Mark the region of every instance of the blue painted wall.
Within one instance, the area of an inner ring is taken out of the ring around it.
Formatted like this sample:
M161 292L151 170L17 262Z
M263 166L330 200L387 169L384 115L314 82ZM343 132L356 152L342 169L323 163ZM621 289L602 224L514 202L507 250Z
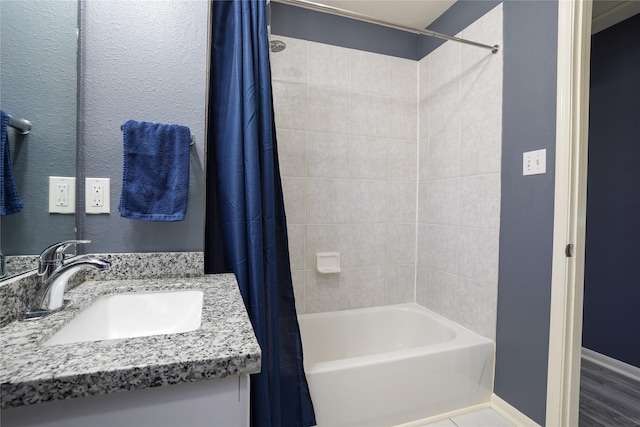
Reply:
M544 425L546 409L547 365L549 342L553 226L556 113L557 39L558 1L509 1L504 3L504 56L502 186L499 281L498 291L497 335L495 393L538 423ZM522 152L547 148L547 173L543 175L522 176Z
M504 1L504 52L502 184L500 254L497 321L495 393L538 423L544 424L546 409L547 369L551 283L555 165L557 42L558 1ZM454 35L497 5L495 1L469 1L459 0L428 28L442 33ZM547 174L522 177L522 152L547 148ZM275 16L283 9L273 8L272 30L275 34L325 42L303 34L290 32L283 23L289 19L285 15ZM413 59L420 59L443 42L421 37L417 42L417 56ZM352 37L376 39L376 32L365 34L343 33L343 40L330 43L354 48ZM305 27L305 23L298 23L301 30ZM376 53L389 53L371 48ZM327 23L325 29L334 27Z
M640 50L640 13L592 37L588 181L587 220L583 340L584 347L640 368L640 340L636 337L640 326L640 252L637 247L640 240Z

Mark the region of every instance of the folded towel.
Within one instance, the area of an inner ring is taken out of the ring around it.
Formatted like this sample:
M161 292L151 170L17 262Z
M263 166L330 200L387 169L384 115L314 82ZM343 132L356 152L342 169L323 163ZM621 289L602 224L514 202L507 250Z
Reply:
M123 132L124 158L122 190L119 206L120 215L126 218L151 221L182 221L187 211L189 183L190 131L188 127L173 124L169 125L129 120L122 126Z
M10 148L7 133L7 129L9 121L9 115L0 109L0 216L10 215L19 212L24 206L18 194L16 186L14 181L12 167L10 156Z

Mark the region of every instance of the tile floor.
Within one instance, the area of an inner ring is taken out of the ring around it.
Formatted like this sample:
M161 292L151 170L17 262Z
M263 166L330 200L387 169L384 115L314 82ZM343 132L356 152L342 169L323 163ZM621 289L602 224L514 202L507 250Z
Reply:
M427 424L421 427L501 427L515 427L515 425L503 417L495 411L491 409L484 409L481 410L443 420L433 423Z

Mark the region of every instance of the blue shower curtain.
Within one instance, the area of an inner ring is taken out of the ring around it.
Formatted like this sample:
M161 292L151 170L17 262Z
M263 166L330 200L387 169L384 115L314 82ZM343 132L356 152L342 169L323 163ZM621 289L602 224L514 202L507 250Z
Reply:
M207 272L232 271L236 275L245 304L262 350L262 371L251 378L251 423L253 427L272 426L301 427L315 425L315 416L304 372L301 342L295 307L288 249L286 222L278 162L272 100L265 0L244 0L226 1L212 0L212 32L209 100L207 170L207 214L205 234L205 261Z

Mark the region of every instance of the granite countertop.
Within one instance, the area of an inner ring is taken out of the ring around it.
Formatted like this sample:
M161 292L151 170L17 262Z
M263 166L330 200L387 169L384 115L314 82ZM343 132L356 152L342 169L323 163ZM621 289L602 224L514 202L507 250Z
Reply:
M261 353L238 289L235 277L231 273L184 278L87 281L64 295L72 302L65 310L35 321L15 321L0 329L0 342L2 346L2 364L0 368L1 390L1 407L15 407L43 402L195 381L256 373L260 371ZM46 346L40 345L101 295L126 292L170 290L196 289L204 291L203 309L201 327L191 332L154 336Z

